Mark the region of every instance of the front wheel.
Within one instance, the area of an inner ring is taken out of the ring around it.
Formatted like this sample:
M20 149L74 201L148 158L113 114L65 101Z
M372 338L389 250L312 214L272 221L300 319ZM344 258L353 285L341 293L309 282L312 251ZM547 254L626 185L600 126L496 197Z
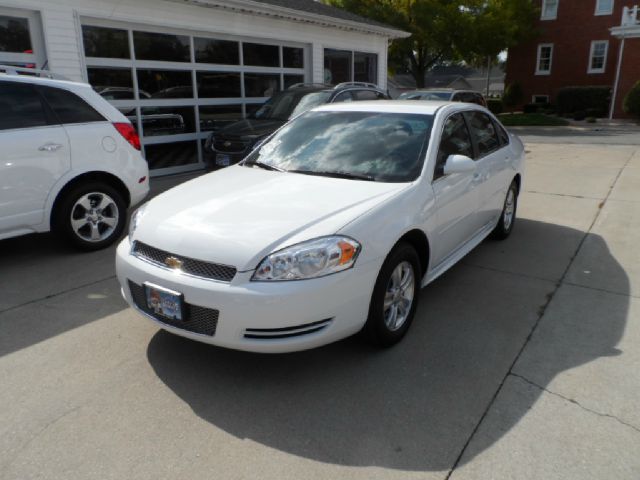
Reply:
M393 345L401 340L408 330L415 314L418 302L421 274L419 258L414 248L406 243L400 243L391 252L383 264L377 279L371 299L368 318L363 330L368 341L374 345L386 347Z
M518 188L515 179L511 184L507 192L502 212L498 223L491 234L495 239L502 240L507 238L511 233L515 224L517 207Z
M122 196L116 189L104 184L97 183L86 185L81 185L72 189L61 198L54 213L53 226L55 233L64 238L78 248L89 251L105 248L117 240L122 233L126 222L126 205Z

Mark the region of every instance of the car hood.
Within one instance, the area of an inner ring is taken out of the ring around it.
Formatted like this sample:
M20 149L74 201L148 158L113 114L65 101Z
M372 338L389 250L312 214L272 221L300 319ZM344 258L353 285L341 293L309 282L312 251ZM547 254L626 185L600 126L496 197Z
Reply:
M177 255L234 266L240 271L254 270L261 259L273 251L309 239L332 234L367 211L403 189L407 184L360 181L263 170L239 166L234 166L189 181L162 194L149 202L134 234L134 239Z
M282 120L272 120L266 119L262 120L258 119L246 119L229 125L215 132L215 137L221 138L226 137L257 137L270 134L279 128L286 122Z

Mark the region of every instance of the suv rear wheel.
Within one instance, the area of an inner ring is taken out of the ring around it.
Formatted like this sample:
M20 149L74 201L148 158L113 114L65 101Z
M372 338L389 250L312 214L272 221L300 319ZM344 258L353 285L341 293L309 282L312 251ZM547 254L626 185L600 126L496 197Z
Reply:
M118 239L122 233L126 222L126 205L122 195L115 188L99 182L75 187L65 193L58 203L53 220L53 229L56 234L64 238L79 249L90 251L106 248Z

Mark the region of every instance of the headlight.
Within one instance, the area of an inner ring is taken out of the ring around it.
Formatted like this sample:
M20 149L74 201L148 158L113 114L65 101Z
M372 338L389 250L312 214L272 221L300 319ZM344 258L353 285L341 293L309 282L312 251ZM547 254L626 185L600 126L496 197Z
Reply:
M134 233L138 226L140 221L144 215L148 203L145 203L136 210L135 210L131 216L129 224L129 231L128 233L129 241L131 241Z
M307 279L325 276L351 268L354 265L362 246L352 238L341 236L330 236L304 242L273 253L262 260L252 277L252 281L281 281Z

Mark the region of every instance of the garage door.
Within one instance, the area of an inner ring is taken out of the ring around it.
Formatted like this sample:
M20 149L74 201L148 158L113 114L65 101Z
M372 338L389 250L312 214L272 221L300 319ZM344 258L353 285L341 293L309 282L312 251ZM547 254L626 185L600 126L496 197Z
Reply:
M227 124L251 114L274 93L293 84L305 81L309 54L307 45L204 33L198 33L160 28L129 26L96 20L82 19L82 33L88 82L103 96L129 117L140 133L145 156L154 175L165 174L202 168L202 145L209 134Z

